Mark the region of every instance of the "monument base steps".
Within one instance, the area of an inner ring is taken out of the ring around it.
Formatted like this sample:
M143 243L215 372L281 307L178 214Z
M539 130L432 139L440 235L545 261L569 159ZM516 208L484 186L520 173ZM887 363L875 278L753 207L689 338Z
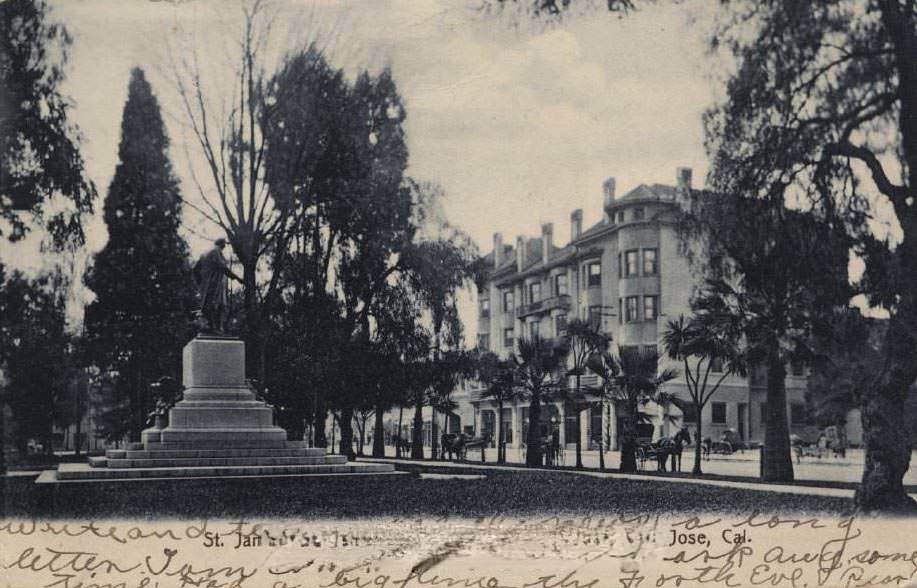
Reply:
M326 454L324 449L307 447L305 441L287 441L285 430L273 424L273 408L257 398L244 379L244 344L241 340L224 337L197 337L186 346L183 353L183 398L169 412L169 425L163 428L154 427L143 431L140 443L130 443L126 449L109 449L104 457L90 458L87 464L61 464L54 477L58 481L92 481L161 478L184 478L292 475L375 474L395 473L393 464L367 463L348 463L345 456Z

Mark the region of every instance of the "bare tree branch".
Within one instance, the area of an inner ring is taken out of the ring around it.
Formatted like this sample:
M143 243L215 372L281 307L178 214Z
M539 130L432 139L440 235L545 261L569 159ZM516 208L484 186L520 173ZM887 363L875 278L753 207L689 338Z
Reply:
M873 179L880 192L896 203L902 203L909 195L909 191L906 187L892 183L875 154L868 148L855 145L849 142L831 144L825 147L825 155L830 156L839 156L857 159L863 161L869 168Z

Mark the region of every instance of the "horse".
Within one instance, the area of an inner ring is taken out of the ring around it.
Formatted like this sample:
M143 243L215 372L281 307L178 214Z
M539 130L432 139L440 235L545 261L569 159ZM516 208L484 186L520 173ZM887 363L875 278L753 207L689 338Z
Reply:
M394 435L392 439L394 444L396 448L396 453L402 457L410 454L411 448L411 443L409 439L405 439L398 435Z
M681 428L673 438L674 446L671 455L671 467L670 471L681 471L681 467L682 455L684 446L691 443L692 439L690 433L686 428Z
M657 461L658 471L666 472L666 465L671 455L671 467L670 472L681 471L681 461L684 445L691 442L691 437L689 432L685 429L680 429L673 437L664 437L659 439L651 445L655 457Z
M448 453L448 460L465 460L465 447L466 439L463 433L457 434L444 434L441 436L442 456L445 460Z

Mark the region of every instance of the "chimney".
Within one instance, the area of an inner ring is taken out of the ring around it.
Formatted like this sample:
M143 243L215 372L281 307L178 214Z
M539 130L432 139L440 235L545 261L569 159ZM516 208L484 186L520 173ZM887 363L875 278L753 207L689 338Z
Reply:
M571 219L571 241L578 239L582 233L582 225L583 213L582 209L575 209L571 214L570 221Z
M603 207L604 213L603 217L606 224L610 222L611 217L609 213L609 208L613 205L615 198L615 192L616 182L614 177L610 177L603 182Z
M498 232L493 234L494 267L495 269L499 268L502 263L503 251L503 242L502 233Z
M690 191L692 186L692 169L685 167L679 167L676 172L677 188L681 191Z
M541 225L542 247L542 262L547 264L553 247L553 223L546 223Z
M516 257L517 271L521 272L526 262L526 243L524 237L518 235L516 242Z

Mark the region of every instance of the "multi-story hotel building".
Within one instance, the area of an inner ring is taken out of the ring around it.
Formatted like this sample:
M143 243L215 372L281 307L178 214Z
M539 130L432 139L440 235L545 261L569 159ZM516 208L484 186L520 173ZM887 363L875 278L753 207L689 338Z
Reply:
M545 338L563 337L566 322L574 317L590 319L612 338L613 346L659 346L660 357L664 356L660 341L667 321L681 315L690 316L690 299L700 280L681 251L676 225L691 184L691 169L677 169L676 185L640 185L618 198L613 177L602 183L604 218L584 231L582 210L574 210L570 217L570 241L564 246L556 245L553 224L543 224L539 238L516 237L515 244L505 243L502 234L493 234L493 251L485 257L491 271L478 294L478 346L492 350L504 358L514 351L516 340L536 333ZM675 427L696 428L696 418L702 419L703 435L717 440L726 429L733 429L750 443L763 442L763 418L766 395L764 379L756 370L749 379L729 376L699 417L674 406L650 406L642 409L653 420L653 437L672 434ZM480 385L470 381L460 398L472 406L474 417L474 433L496 435L498 417L509 448L521 448L526 438L528 423L527 401L517 401L497 415L496 403L481 396ZM613 405L605 402L604 415L595 402L582 413L582 447L598 448L599 435L604 434L606 448L616 448L620 422ZM572 403L553 399L542 414L543 427L558 431L561 445L574 446L577 420ZM795 365L788 368L787 399L792 431L806 425L804 368ZM665 389L685 400L690 398L682 375ZM594 375L583 377L583 387L598 384Z

